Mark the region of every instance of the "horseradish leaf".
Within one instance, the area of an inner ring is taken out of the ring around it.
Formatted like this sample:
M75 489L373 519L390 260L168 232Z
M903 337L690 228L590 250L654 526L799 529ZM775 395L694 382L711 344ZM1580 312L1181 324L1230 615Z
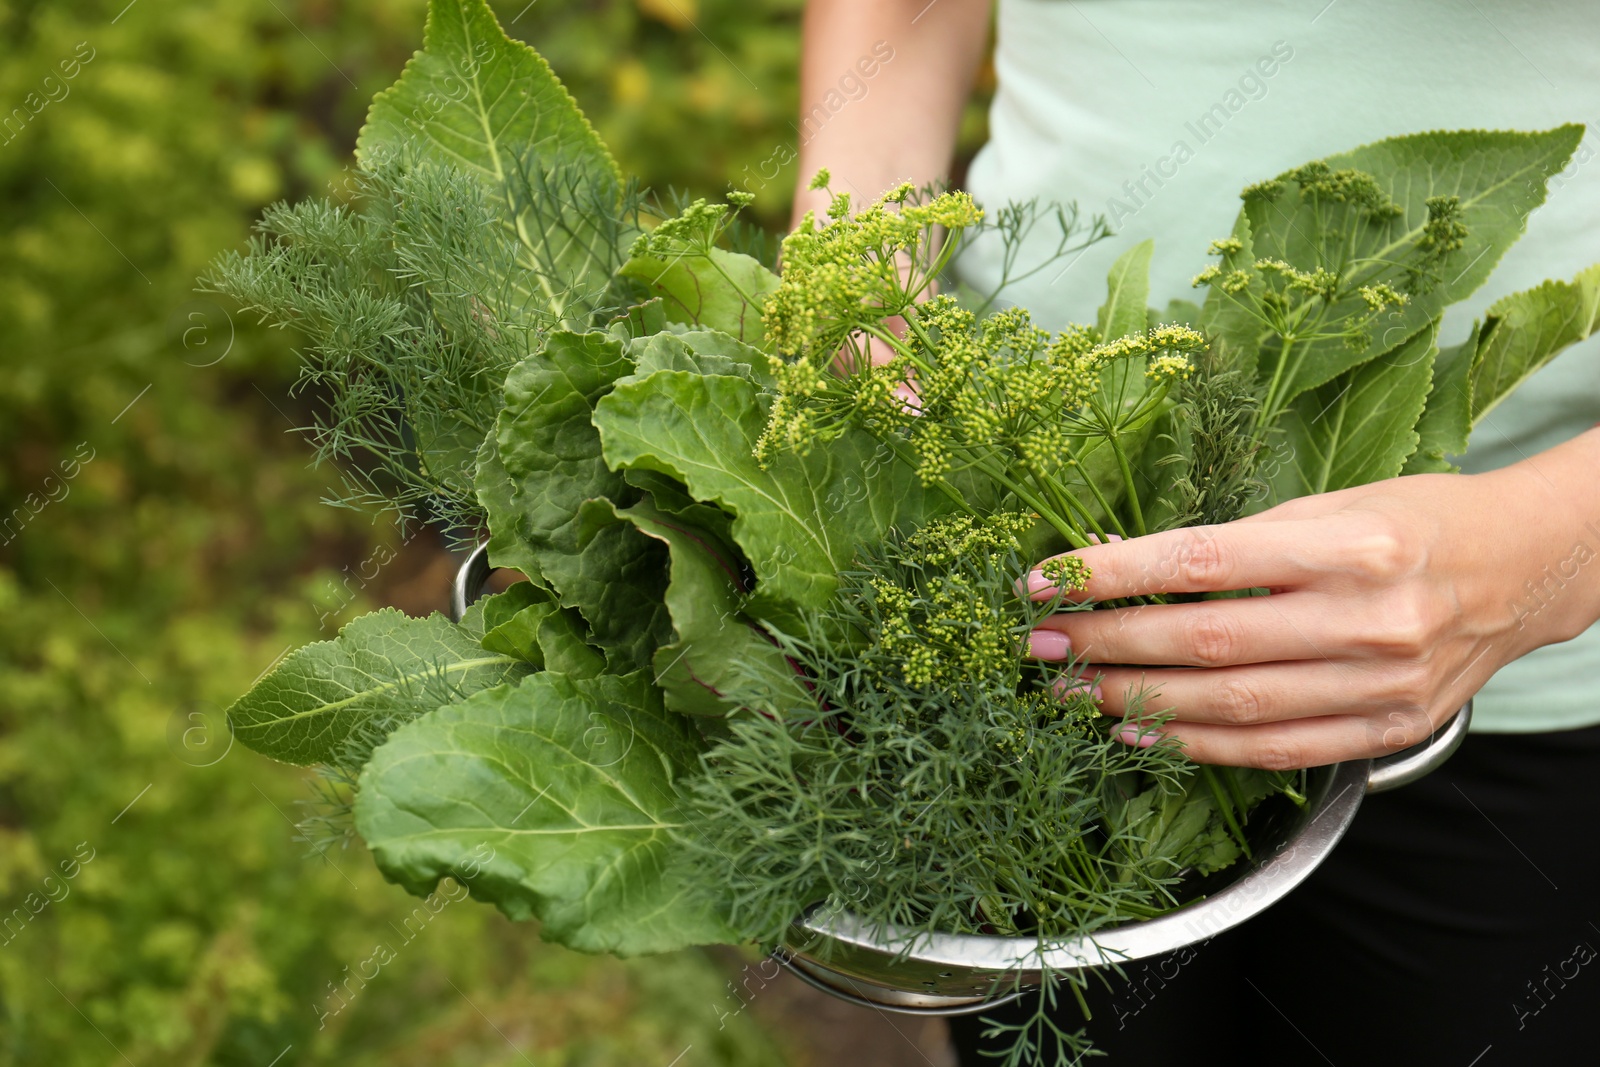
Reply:
M1397 476L1420 440L1414 428L1422 414L1436 353L1436 326L1430 325L1389 352L1295 399L1282 421L1292 458L1275 472L1272 483L1278 500L1347 488Z
M622 219L623 180L613 157L544 59L525 43L508 39L485 0L430 0L422 50L414 54L397 82L375 97L357 141L357 157L365 168L386 161L440 161L477 176L488 187L518 245L517 270L505 272L504 283L525 297L539 298L557 318L581 327L608 289L629 229Z

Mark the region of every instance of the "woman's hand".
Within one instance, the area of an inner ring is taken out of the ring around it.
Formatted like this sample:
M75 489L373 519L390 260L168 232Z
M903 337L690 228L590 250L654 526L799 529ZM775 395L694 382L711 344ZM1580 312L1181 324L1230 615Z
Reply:
M1174 736L1198 762L1287 769L1380 755L1419 743L1453 714L1498 668L1540 646L1573 638L1600 617L1600 429L1528 460L1491 474L1412 476L1295 500L1236 523L1167 532L1075 551L1093 570L1084 596L1102 600L1154 593L1188 593L1267 588L1270 596L1057 614L1032 634L1032 651L1043 660L1084 659L1083 673L1098 682L1103 710L1112 715L1171 713L1176 717L1157 732L1131 721L1118 736L1134 744ZM1046 583L1036 572L1029 580L1042 599Z

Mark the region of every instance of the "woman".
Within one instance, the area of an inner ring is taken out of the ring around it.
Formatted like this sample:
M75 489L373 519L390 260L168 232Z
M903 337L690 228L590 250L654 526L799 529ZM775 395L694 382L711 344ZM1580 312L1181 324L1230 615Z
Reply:
M1266 915L1202 946L1128 968L1129 981L1095 994L1092 1037L1118 1063L1518 1064L1592 1061L1587 1010L1600 1001L1600 849L1600 626L1600 375L1600 346L1593 339L1541 371L1476 429L1460 476L1416 476L1291 502L1239 523L1087 548L1096 597L1270 586L1274 597L1061 617L1034 635L1040 658L1086 655L1101 678L1104 710L1119 715L1127 687L1143 678L1177 715L1168 729L1202 762L1297 768L1374 756L1418 743L1476 693L1473 733L1445 769L1407 789L1368 800L1350 835L1313 879ZM1158 304L1183 295L1209 240L1229 232L1241 185L1378 138L1430 129L1547 127L1600 118L1599 30L1577 0L1080 0L1000 0L991 134L966 183L981 203L1061 197L1108 216L1119 236L1002 294L1052 328L1092 319L1111 258L1146 236L1158 238L1151 293ZM801 100L817 103L861 57L888 55L858 99L811 115L800 154L802 181L824 165L858 203L897 182L943 179L987 32L990 0L810 0L806 17ZM1444 322L1444 343L1454 343L1496 298L1600 261L1600 167L1592 131L1485 289ZM993 251L978 245L959 266L982 289L996 280ZM982 1023L968 1018L953 1026L965 1062L979 1063ZM819 194L800 191L796 215L819 205Z

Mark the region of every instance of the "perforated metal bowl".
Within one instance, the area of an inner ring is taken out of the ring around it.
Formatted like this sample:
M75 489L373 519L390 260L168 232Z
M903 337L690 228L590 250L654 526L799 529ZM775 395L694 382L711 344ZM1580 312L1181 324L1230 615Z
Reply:
M1102 929L1093 935L1040 946L1037 939L873 929L851 913L815 911L797 920L774 957L807 983L843 999L880 1009L913 1014L952 1015L974 1013L1009 1001L1040 985L1044 969L1060 972L1131 962L1168 953L1205 940L1250 919L1287 895L1325 860L1350 826L1365 796L1410 784L1443 764L1461 744L1471 721L1471 702L1420 745L1376 759L1347 762L1310 770L1306 807L1283 804L1258 810L1248 829L1255 860L1234 865L1193 890L1204 898L1158 918ZM460 567L452 597L452 611L458 619L492 573L482 546Z
M1207 939L1248 920L1287 895L1327 858L1355 817L1364 796L1405 785L1428 774L1452 754L1465 736L1472 712L1470 702L1429 739L1415 747L1389 756L1316 768L1309 773L1308 803L1303 809L1287 804L1259 812L1248 830L1255 859L1218 874L1228 881L1196 902L1158 918L1102 929L1092 936L1048 944L1042 951L1036 939L975 935L935 935L895 930L873 930L852 914L815 912L795 922L787 943L773 955L801 979L836 996L875 1008L915 1014L968 1014L998 1005L1040 986L1043 970L1068 971L1131 962L1168 953Z

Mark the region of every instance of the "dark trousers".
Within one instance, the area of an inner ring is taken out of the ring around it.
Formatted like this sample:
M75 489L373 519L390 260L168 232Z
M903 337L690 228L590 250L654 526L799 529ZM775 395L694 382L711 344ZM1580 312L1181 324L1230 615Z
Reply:
M1307 882L1263 915L1200 945L1126 967L1127 979L1105 989L1091 983L1089 1034L1108 1057L1085 1062L1161 1067L1329 1064L1338 1067L1511 1067L1600 1063L1600 728L1531 735L1472 735L1444 767L1419 783L1366 799L1347 837ZM951 1020L963 1066L984 1064L981 1016ZM1061 1020L1071 1029L1083 1025L1081 1010L1064 994ZM1025 1009L1013 1005L1000 1013L1014 1020Z

